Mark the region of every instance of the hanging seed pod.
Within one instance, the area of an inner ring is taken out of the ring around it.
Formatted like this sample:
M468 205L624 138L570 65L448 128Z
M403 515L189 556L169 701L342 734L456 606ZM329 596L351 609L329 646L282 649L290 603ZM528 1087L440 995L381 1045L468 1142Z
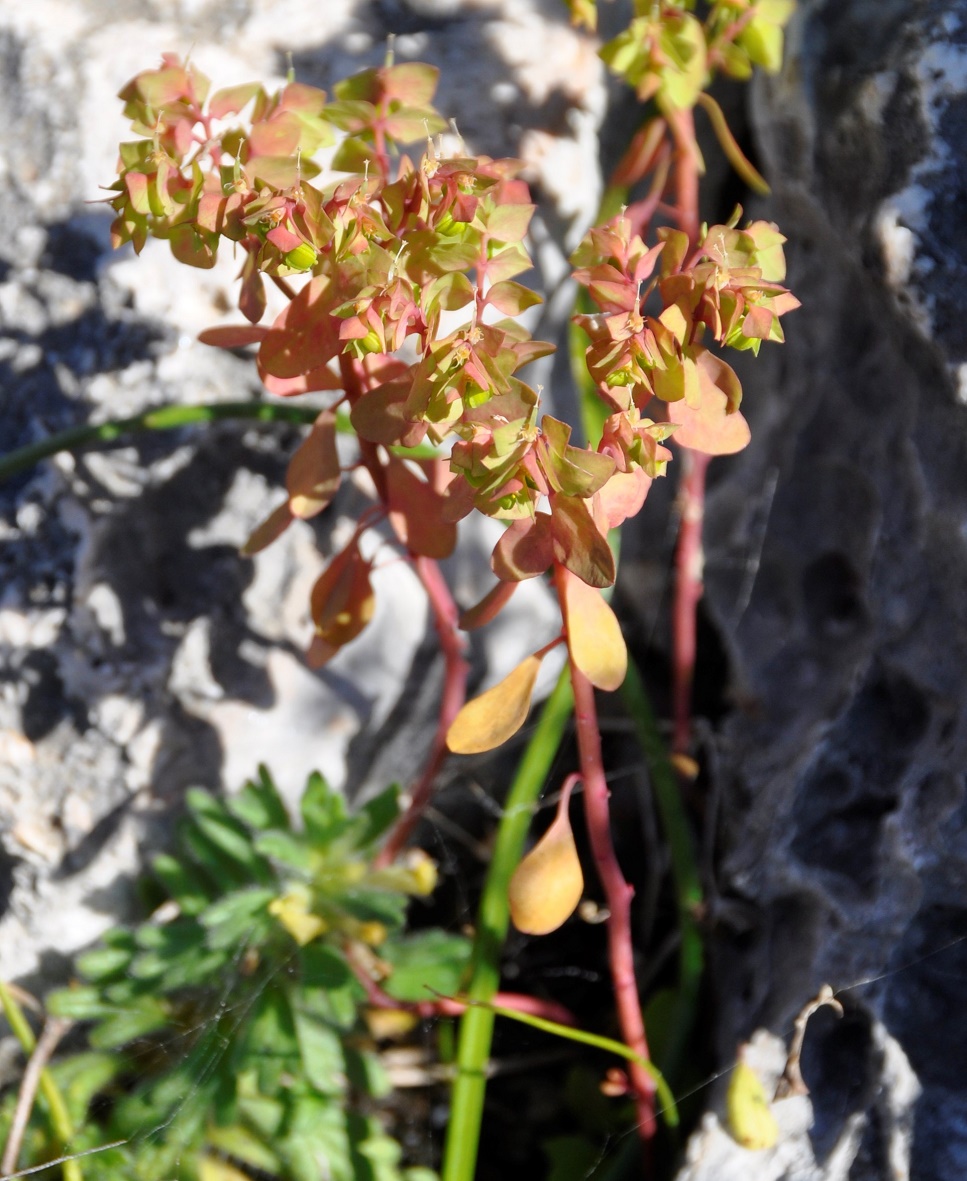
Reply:
M571 776L564 785L554 821L540 840L517 867L510 881L508 893L511 918L516 928L525 934L540 935L554 931L566 921L577 907L583 890L584 880L568 816L568 802L577 776Z

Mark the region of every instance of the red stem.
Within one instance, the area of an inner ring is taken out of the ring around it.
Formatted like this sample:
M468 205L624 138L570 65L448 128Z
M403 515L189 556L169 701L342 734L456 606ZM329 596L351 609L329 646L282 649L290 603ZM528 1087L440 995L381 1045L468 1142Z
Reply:
M417 784L413 787L408 805L394 825L376 859L377 866L389 865L403 848L431 798L435 779L447 754L446 734L466 700L466 684L469 667L464 657L466 642L458 627L459 611L437 563L427 557L413 556L413 567L427 594L445 661L445 677L436 729L427 762Z
M702 539L706 474L710 456L683 447L681 455L682 473L679 495L680 520L676 560L676 580L672 622L673 648L673 704L674 726L673 747L674 753L687 754L690 745L692 713L692 691L696 658L697 607L703 593L703 558Z
M371 976L364 965L352 953L351 948L346 947L346 959L354 974L365 990L370 1004L378 1008L412 1011L422 1018L431 1018L435 1016L460 1016L467 1010L468 1004L460 999L440 996L434 1000L415 1002L401 1001L389 995ZM569 1009L557 1003L528 995L508 992L496 992L489 1002L496 1006L539 1017L570 1027L577 1027L576 1019Z
M610 794L605 778L593 686L572 660L570 670L575 703L575 719L580 758L585 816L593 857L604 892L609 915L607 926L609 963L622 1038L637 1055L650 1058L635 974L631 918L632 887L625 879L616 856L611 835L609 805ZM632 1062L629 1072L638 1111L639 1132L643 1140L650 1140L655 1134L654 1081L644 1069ZM564 603L564 568L555 563L555 579L560 601Z
M437 726L426 765L411 793L408 805L391 830L375 861L376 866L385 866L391 863L403 848L431 798L434 782L447 753L446 733L466 699L466 684L469 667L464 658L466 642L459 628L459 610L437 563L431 559L410 553L412 565L426 592L445 659L445 677ZM361 460L372 477L380 500L389 509L385 472L376 445L359 438ZM339 361L344 390L351 405L364 392L364 381L358 367L348 355L340 354Z
M676 578L672 620L673 709L674 723L673 750L685 755L690 747L692 714L692 693L696 655L697 607L703 592L702 530L704 517L705 483L709 456L683 448L680 493L681 516L676 557ZM679 111L668 120L677 144L674 163L677 213L680 227L688 234L691 246L695 248L699 241L698 173L693 148L695 139L693 111Z

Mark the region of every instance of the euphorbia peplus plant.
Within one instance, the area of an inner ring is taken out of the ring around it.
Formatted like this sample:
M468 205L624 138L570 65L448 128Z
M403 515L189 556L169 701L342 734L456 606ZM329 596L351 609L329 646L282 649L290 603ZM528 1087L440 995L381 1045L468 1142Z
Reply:
M616 690L625 678L627 654L618 620L602 594L616 579L608 533L637 512L670 458L668 439L709 455L738 451L749 439L737 375L709 345L748 348L782 337L778 318L797 304L784 288L783 237L767 222L698 227L692 194L700 162L688 119L715 62L739 74L741 61L763 60L751 48L778 0L713 4L709 20L717 36L700 51L690 3L646 4L609 57L659 109L658 121L634 147L627 173L656 177L647 200L591 229L574 255L575 277L598 309L575 318L589 339L586 368L604 408L601 436L592 447L573 444L571 426L540 411L540 395L517 375L554 346L533 339L519 317L540 298L515 279L532 265L525 244L533 207L517 161L445 152L431 139L445 124L431 106L437 74L430 65L387 63L336 85L333 97L291 80L275 94L254 83L213 93L199 70L170 55L121 91L139 141L122 145L113 237L140 250L149 235L169 240L174 254L188 265L211 267L225 238L241 260L240 309L249 324L209 329L201 339L230 349L256 344L259 374L270 395L328 392L328 402L289 464L285 498L244 547L249 554L272 542L293 520L316 516L332 502L344 474L336 446L337 421L347 416L358 437L358 462L369 478L373 505L314 586L309 606L316 631L307 658L319 667L360 633L373 615L373 590L362 538L386 519L426 591L447 664L438 725L425 770L377 859L386 865L399 854L426 805L447 746L458 754L490 750L517 731L526 718L541 659L556 644L567 644L589 839L608 907L609 954L623 1036L636 1056L648 1058L633 964L628 887L613 849L594 690ZM506 604L519 582L548 574L556 590L562 619L559 639L523 659L502 685L466 705L463 628L483 626ZM545 932L563 923L581 892L563 806L544 851L515 882L515 911L529 930ZM490 560L497 582L481 603L460 615L436 562L453 552L459 522L475 511L507 524ZM674 164L680 228L659 229L651 246L643 239ZM654 1128L653 1076L634 1062L628 1070L644 1135ZM554 892L555 913L541 913L540 897L564 850L570 889ZM265 279L281 289L289 303L266 324ZM399 154L400 145L425 141L418 158ZM312 157L326 147L325 166Z

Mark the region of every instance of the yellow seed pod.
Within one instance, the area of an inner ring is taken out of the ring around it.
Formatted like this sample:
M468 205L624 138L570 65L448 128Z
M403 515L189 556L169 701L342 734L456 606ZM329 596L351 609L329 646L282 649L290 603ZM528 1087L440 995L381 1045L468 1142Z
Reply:
M576 909L583 890L584 880L568 816L568 802L575 777L571 777L563 789L555 820L537 844L518 865L510 881L508 891L510 914L515 927L525 934L538 935L550 933L562 925Z
M756 1072L740 1056L733 1071L726 1098L726 1103L729 1131L739 1144L750 1150L762 1150L775 1146L779 1136L779 1128L771 1109L762 1083Z

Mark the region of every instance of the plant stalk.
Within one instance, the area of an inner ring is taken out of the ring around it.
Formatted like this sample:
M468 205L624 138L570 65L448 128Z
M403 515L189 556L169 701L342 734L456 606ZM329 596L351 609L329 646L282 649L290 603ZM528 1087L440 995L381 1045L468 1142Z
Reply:
M491 1002L497 992L500 978L500 960L509 925L508 883L521 857L537 799L548 776L572 711L573 699L570 681L565 669L542 710L538 723L521 759L505 802L480 902L473 947L470 980L464 994L469 1001ZM474 1181L486 1085L486 1069L490 1054L495 1015L491 1009L473 1005L461 1016L456 1064L457 1070L451 1093L451 1108L441 1175L442 1181Z

